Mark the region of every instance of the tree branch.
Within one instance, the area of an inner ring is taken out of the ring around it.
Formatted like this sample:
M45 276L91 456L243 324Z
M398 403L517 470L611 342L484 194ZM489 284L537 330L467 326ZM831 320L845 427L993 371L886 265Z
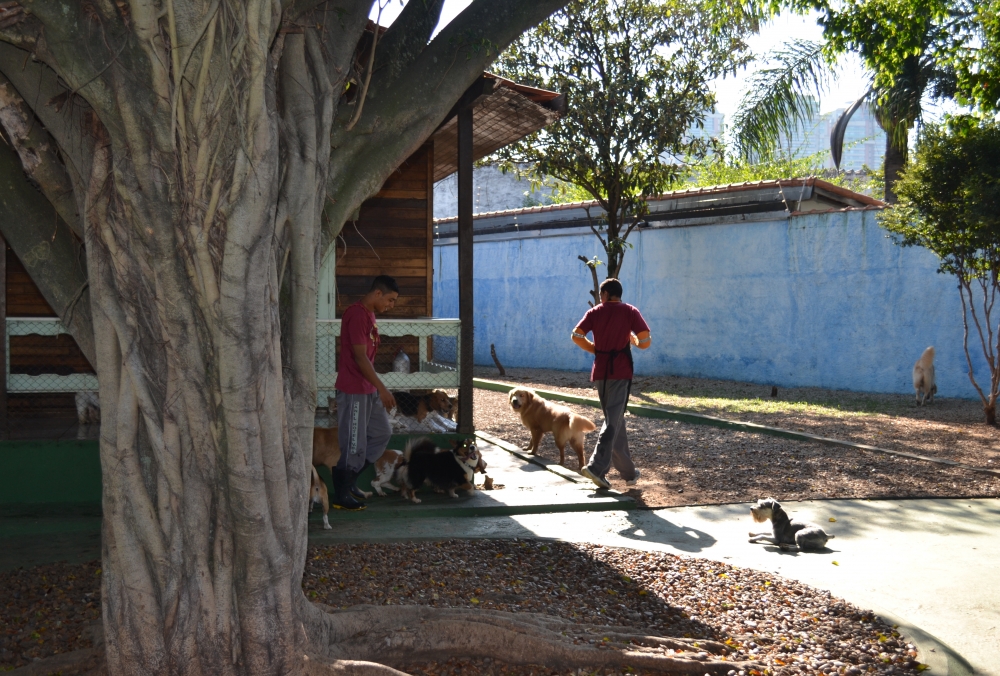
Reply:
M71 179L59 157L55 142L41 124L37 122L33 113L25 103L9 80L0 73L0 123L4 128L11 143L19 156L26 175L37 184L64 222L69 225L82 241L83 236Z
M69 173L77 181L81 181L80 177L89 175L94 143L94 138L86 132L92 128L92 123L88 119L92 112L87 102L64 87L53 70L44 64L32 59L30 53L7 44L0 43L0 70L15 88L27 107L32 111L55 141Z
M433 31L440 19L443 0L425 0L417 2L408 2L398 17L386 32L381 41L382 45L377 61L376 69L386 69L385 80L395 80L403 69L415 59L428 45Z
M328 219L324 227L331 232L338 231L351 213L366 199L377 192L390 174L431 135L466 90L503 49L525 30L536 24L565 4L566 0L477 0L453 20L401 74L389 90L383 72L374 75L365 110L356 128L347 133L342 127L332 136L331 145L336 149L331 158ZM323 239L331 242L334 237L327 233Z
M49 304L60 318L90 363L96 366L96 353L86 266L79 243L48 201L26 181L17 155L7 144L0 144L0 230Z

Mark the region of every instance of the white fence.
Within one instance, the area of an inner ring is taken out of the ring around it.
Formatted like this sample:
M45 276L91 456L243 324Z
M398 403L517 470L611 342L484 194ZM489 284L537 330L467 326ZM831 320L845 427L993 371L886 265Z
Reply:
M416 363L409 357L408 372L389 371L379 375L387 387L393 390L454 389L459 387L459 372L456 367L459 362L458 338L462 327L458 319L382 319L377 323L381 341L380 354L393 358L401 349L410 352L415 348ZM321 406L326 404L327 397L333 397L337 374L337 344L340 334L341 320L317 320L316 363L318 401Z
M6 381L8 393L56 393L98 390L97 376L93 374L75 373L61 375L54 373L27 374L23 373L11 373L11 356L10 345L12 336L57 336L69 333L57 318L19 318L7 317L6 322L5 355Z
M459 362L458 341L461 325L458 319L383 319L377 323L382 340L381 354L390 354L390 360L400 349L414 354L416 364L411 358L408 372L388 372L382 378L389 389L405 390L428 389L453 389L459 386L459 373L456 366ZM90 374L73 373L62 375L51 373L33 374L11 373L10 342L11 336L55 336L68 333L57 318L8 318L5 343L7 388L8 393L54 393L98 390L97 376ZM333 396L337 375L337 344L340 334L341 320L317 320L316 353L316 369L319 406L326 406L327 398Z

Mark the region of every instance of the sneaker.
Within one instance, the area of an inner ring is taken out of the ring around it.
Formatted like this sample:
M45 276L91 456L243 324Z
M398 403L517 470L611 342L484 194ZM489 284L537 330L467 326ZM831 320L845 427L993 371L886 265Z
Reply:
M638 480L640 477L640 471L637 467L636 469L634 478L625 482L627 486L632 486L636 485Z
M603 477L598 476L591 470L589 466L585 466L580 470L580 474L589 479L600 488L607 489L611 489L611 484Z

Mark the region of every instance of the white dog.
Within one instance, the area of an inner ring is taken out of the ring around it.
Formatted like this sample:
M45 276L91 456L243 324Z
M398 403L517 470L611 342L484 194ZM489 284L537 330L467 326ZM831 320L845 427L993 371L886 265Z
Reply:
M934 394L937 392L934 364L935 349L932 345L925 350L914 366L912 375L913 377L913 383L916 393L916 401L918 406L923 404L932 402Z

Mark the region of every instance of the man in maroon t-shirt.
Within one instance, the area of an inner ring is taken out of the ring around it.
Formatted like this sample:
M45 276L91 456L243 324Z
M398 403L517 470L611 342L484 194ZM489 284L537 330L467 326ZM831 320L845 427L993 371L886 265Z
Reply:
M355 485L358 475L369 465L375 462L385 450L391 435L391 426L387 414L396 404L393 396L378 377L373 365L380 341L375 315L392 309L399 295L398 285L392 277L382 275L375 278L369 291L361 300L347 308L342 315L337 378L335 383L341 457L333 471L334 497L330 503L339 509L360 510L366 506L356 498L364 496Z
M633 373L631 346L646 350L651 344L649 329L638 309L621 301L623 289L618 279L608 278L600 286L600 304L590 309L572 332L572 341L582 349L596 355L591 374L591 381L595 381L605 419L595 449L588 464L579 472L603 489L612 487L605 477L612 464L629 486L636 484L640 472L634 465L629 452L624 416L627 405ZM586 334L593 331L594 341L587 340Z

